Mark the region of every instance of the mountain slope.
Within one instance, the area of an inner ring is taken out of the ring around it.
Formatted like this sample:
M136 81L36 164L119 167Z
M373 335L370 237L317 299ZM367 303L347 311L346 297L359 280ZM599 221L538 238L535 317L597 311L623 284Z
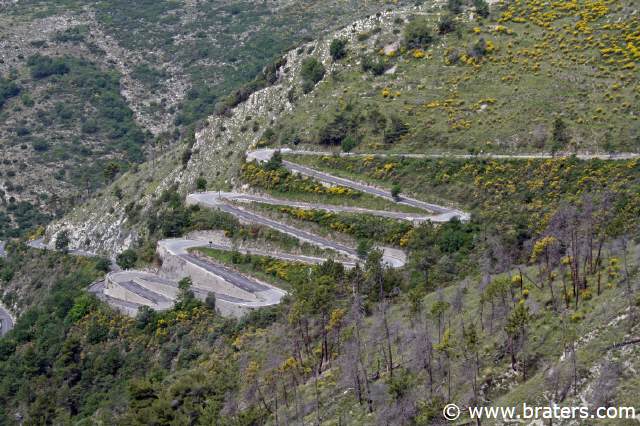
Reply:
M276 2L262 3L216 0L201 2L148 1L135 3L119 1L28 1L2 3L0 21L0 135L3 149L2 202L1 237L20 235L90 197L94 191L131 166L160 154L211 113L236 89L250 93L256 86L243 86L259 71L290 45L327 28L324 22L345 23L356 17L379 10L384 4L378 1L367 2L366 7L346 2ZM49 58L49 70L41 58Z
M142 308L135 319L125 318L83 291L107 261L66 259L68 271L47 283L49 295L42 304L19 303L33 264L55 276L57 254L11 245L8 260L0 262L5 304L25 309L14 330L0 344L0 421L37 423L200 424L436 425L445 423L443 408L453 402L465 413L455 424L473 424L465 409L475 406L547 406L584 407L593 415L597 407L638 406L640 313L640 160L636 153L608 158L604 151L636 151L637 111L637 6L628 0L579 2L514 2L493 4L487 17L484 3L415 4L382 12L294 49L262 71L251 86L226 98L218 111L179 144L162 147L151 160L125 172L90 201L46 229L50 247L69 236L71 246L110 255L124 252L127 265L157 272L162 261L154 255L158 239L182 237L190 231L215 231L199 235L203 242L224 234L232 241L232 251L202 250L198 253L238 273L276 280L290 292L276 308L257 311L239 321L220 318L211 303L201 304L183 280L174 308L161 313ZM263 202L242 204L242 208L356 247L360 265L350 268L335 261L312 265L281 262L263 255L297 243L212 209L186 205L187 194L206 190L253 194ZM456 206L471 215L441 223L400 221L393 217L317 208L320 204L382 209L404 198ZM402 268L390 268L376 246L387 244L407 254ZM369 184L392 200L371 199L352 189ZM328 185L321 172L355 181L350 189ZM635 424L633 418L593 419L588 424ZM239 251L238 241L263 250L256 256ZM553 424L584 424L585 419L554 418ZM504 424L515 419L488 420L482 424ZM323 153L295 155L302 148ZM21 261L20 253L32 253L31 261Z

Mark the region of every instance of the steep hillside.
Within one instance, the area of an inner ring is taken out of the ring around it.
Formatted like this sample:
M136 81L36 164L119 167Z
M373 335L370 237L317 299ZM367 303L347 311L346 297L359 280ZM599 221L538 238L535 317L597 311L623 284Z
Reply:
M50 249L80 248L116 258L125 278L178 271L167 259L167 243L197 243L168 254L185 262L195 256L209 278L223 274L206 268L206 261L234 276L251 277L287 290L277 304L236 319L222 318L218 297L201 298L202 271L172 277L176 297L156 303L141 303L135 319L127 318L83 290L109 266L107 259L81 259L12 243L0 267L3 304L22 314L0 345L0 423L315 425L381 425L500 424L525 421L521 418L472 419L467 407L513 407L522 415L522 406L585 408L588 418L555 416L552 424L636 424L640 409L610 420L597 418L598 408L640 407L640 187L640 156L638 152L639 7L631 0L519 1L493 3L452 1L395 6L302 44L265 66L252 82L221 100L214 114L175 144L163 145L148 161L127 169L89 200L41 231ZM463 414L451 423L442 414L447 404L458 404ZM149 21L139 29L151 39L163 33ZM299 253L328 257L324 262L299 262ZM34 267L45 272L47 279L30 279ZM16 91L5 82L5 94Z
M327 76L310 97L301 98L296 108L274 126L268 145L315 149L319 146L359 152L456 153L579 152L640 151L640 137L639 24L635 2L573 2L564 3L542 2L505 2L504 6L496 6L492 15L485 20L471 9L461 13L439 10L422 14L409 24L401 17L373 28L354 28L343 57L328 70Z
M179 139L183 132L219 108L224 109L230 93L237 89L244 96L261 87L261 82L246 83L290 45L328 28L326 21L339 25L383 7L383 2L373 1L363 7L341 2L271 2L262 4L240 1L176 2L168 1L135 2L111 1L19 1L0 4L0 140L2 144L2 216L0 220L0 238L22 234L86 199L96 190L133 165L161 154Z
M168 155L176 163L155 168L154 175L132 180L153 182L130 199L143 209L151 204L141 194L157 193L177 181L183 193L194 189L197 177L205 178L210 189L225 189L237 184L236 173L243 152L249 145L352 150L363 152L519 152L592 152L637 150L638 124L638 76L633 48L637 21L625 18L632 5L621 2L609 5L579 4L553 12L548 4L540 10L516 2L507 9L496 6L488 19L479 18L472 7L457 15L443 8L428 6L401 8L359 21L337 33L288 53L280 63L276 84L251 95L247 101L237 106L230 117L211 117L190 148L181 148ZM80 241L85 233L101 234L104 246L121 247L124 237L107 230L102 212L79 227L96 227L75 231ZM321 82L307 95L300 68L307 57L319 58L326 68ZM334 39L345 40L344 55L333 61L328 47ZM82 221L95 210L93 204L82 212L75 213L66 221ZM409 46L405 40L408 30L429 35ZM479 54L473 53L477 43L493 46ZM588 29L581 24L583 15L589 23ZM161 170L174 169L166 178ZM189 163L176 164L179 156ZM568 48L580 53L566 54ZM163 182L157 187L158 176Z

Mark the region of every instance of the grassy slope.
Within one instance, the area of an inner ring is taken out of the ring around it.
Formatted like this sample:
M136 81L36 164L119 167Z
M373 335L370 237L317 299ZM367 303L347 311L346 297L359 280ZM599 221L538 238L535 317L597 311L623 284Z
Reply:
M264 281L273 284L286 290L291 290L286 280L287 274L292 272L295 269L304 269L304 265L286 261L282 261L277 259L264 256L254 255L249 256L241 255L236 257L233 252L214 249L203 247L194 250L207 256L240 272Z
M387 160L369 157L365 158L312 157L298 156L296 161L346 177L356 177L361 180L389 187L394 183L399 183L403 191L435 202L449 200L475 212L485 219L494 222L509 224L520 218L524 218L528 226L538 229L545 224L549 214L561 200L576 200L586 194L613 191L629 195L629 219L633 221L640 179L638 160L618 161L588 160L584 161L567 158L540 160L510 160L506 161L486 160L417 159Z
M497 5L490 20L470 21L456 17L457 31L441 36L435 36L435 41L424 50L397 51L395 55L383 55L381 48L401 39L402 23L382 22L380 33L372 34L364 41L354 41L349 44L347 57L316 90L312 98L305 98L298 106L276 129L281 143L290 143L297 137L303 143L315 143L320 130L338 114L356 116L359 123L350 133L360 144L356 150L364 152L383 150L402 152L517 152L548 151L552 149L589 151L604 150L637 151L639 147L640 125L638 118L639 81L638 22L628 15L634 9L632 2L624 0L612 2L570 2L565 6L543 2L515 2L503 13ZM381 132L376 135L367 119L374 108L388 116L395 115L408 125L410 133L393 144L384 144ZM360 56L382 57L388 68L395 67L395 73L375 77L360 70ZM555 117L561 117L567 126L571 141L554 145L552 134ZM473 62L465 55L481 38L493 45L493 50ZM444 11L427 14L434 32ZM456 64L446 65L453 52L460 58Z

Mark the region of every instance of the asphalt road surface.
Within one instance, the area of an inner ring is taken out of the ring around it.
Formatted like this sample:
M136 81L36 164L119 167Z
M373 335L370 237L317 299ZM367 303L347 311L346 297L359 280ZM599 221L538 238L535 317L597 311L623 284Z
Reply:
M12 329L14 325L12 316L10 315L8 311L3 308L5 307L0 306L0 336L4 336L6 333Z

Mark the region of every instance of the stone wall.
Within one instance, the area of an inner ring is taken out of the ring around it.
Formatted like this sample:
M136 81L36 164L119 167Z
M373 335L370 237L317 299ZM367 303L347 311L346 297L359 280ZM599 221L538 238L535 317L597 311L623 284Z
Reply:
M159 271L160 276L169 279L177 281L186 277L190 277L195 288L222 294L238 298L249 301L257 301L255 294L241 289L230 283L218 276L196 265L186 261L181 257L171 254L163 247L160 244L157 249L159 257L162 259L162 266Z

